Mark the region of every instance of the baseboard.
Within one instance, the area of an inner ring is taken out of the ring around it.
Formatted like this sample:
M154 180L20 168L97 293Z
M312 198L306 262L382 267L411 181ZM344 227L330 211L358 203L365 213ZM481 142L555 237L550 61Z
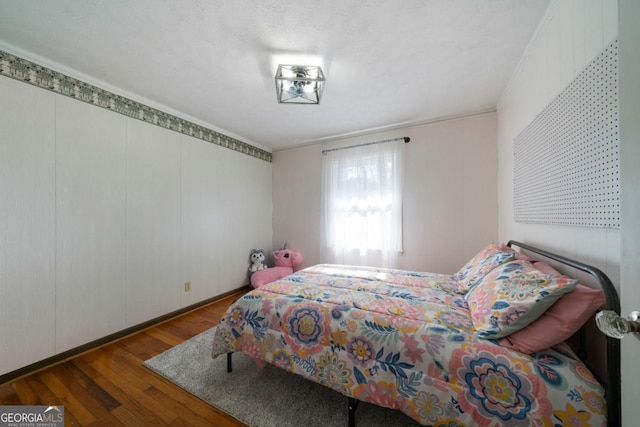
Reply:
M21 377L29 375L84 353L113 342L148 328L162 323L211 303L224 299L236 293L249 289L248 285L199 302L155 318L130 327L60 353L18 369L7 373L0 376L0 385L13 381Z

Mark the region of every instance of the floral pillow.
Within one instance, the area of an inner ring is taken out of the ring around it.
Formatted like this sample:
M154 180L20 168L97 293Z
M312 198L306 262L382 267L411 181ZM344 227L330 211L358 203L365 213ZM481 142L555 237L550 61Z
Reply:
M499 247L503 252L512 253L514 254L514 259L517 260L526 260L532 262L536 262L538 261L534 258L530 257L520 252L516 251L507 245L501 243Z
M504 337L525 327L537 319L564 294L569 292L575 288L577 281L566 276L552 276L544 273L535 268L531 262L520 260L504 263L487 274L466 296L472 318L473 323L481 338L494 339Z
M513 252L503 252L497 244L492 243L475 255L465 266L461 268L455 276L458 281L458 289L462 294L466 293L482 279L489 272L502 263L512 260L515 255Z

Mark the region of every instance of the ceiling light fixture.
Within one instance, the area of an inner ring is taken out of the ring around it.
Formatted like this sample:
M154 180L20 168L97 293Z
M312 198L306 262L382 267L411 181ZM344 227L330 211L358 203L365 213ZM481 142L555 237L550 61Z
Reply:
M324 75L320 66L287 65L279 64L275 77L277 97L279 103L296 104L319 104L325 81Z

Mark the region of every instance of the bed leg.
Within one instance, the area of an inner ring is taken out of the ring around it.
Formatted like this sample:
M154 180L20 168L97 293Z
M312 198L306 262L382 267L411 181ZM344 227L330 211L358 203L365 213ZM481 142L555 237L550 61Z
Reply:
M230 353L227 353L227 371L228 373L232 372L232 352L228 352Z
M355 412L357 408L359 401L354 398L350 397L348 399L348 413L349 411L348 418L349 416L348 425L350 427L355 427Z

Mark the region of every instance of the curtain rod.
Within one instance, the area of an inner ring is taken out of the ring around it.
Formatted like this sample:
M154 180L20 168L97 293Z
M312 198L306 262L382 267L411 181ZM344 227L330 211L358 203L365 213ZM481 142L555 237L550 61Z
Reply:
M322 154L325 154L329 152L347 149L364 146L372 145L382 143L391 142L395 141L402 140L406 143L410 142L410 138L408 137L400 137L398 138L390 139L373 142L360 144L355 145L325 150L322 151Z

